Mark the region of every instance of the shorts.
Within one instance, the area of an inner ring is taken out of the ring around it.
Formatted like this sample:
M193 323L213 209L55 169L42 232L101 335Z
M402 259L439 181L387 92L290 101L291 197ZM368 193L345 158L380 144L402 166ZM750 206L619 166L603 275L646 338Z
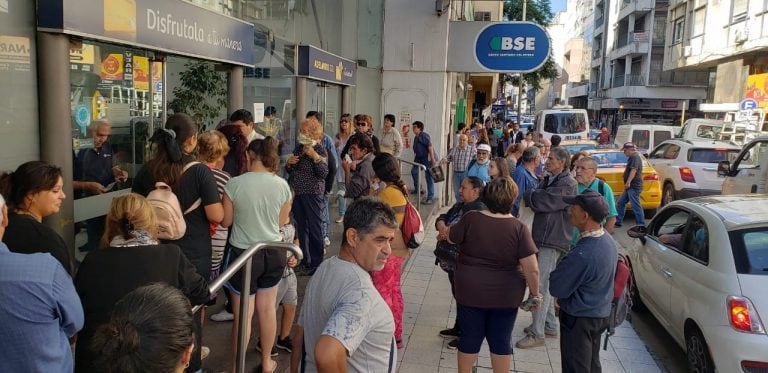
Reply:
M462 353L475 354L479 352L484 339L488 342L490 353L497 355L508 355L512 354L511 340L511 335L517 314L519 308L508 308L492 309L472 307L457 304L457 317L459 321L459 327L461 331L461 338L459 338L458 349Z
M297 305L298 301L297 286L297 280L296 276L293 271L289 271L291 273L282 278L278 285L277 296L277 300L276 305L278 306L282 304L285 305Z
M265 248L256 253L252 258L252 265L250 289L249 294L251 295L255 294L257 289L267 289L276 286L282 278L284 270L287 264L287 258L283 250L271 248ZM242 288L243 274L242 268L230 279L225 286L233 293L239 296ZM224 270L245 251L235 247L227 242L226 253L224 259L223 266Z

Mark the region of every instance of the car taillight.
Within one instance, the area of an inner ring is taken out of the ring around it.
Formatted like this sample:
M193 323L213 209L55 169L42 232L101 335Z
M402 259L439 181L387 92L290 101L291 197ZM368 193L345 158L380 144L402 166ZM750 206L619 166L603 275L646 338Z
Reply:
M682 181L686 182L695 183L695 178L691 169L687 167L680 167L679 171Z
M759 372L763 371L768 370L768 363L764 362L748 361L742 361L741 364L742 369L746 372Z
M758 314L752 302L747 297L734 296L730 296L727 298L727 302L730 324L735 330L748 333L765 334L765 330Z
M658 174L654 173L652 173L650 174L644 175L643 178L644 181L658 181L659 179L659 178Z

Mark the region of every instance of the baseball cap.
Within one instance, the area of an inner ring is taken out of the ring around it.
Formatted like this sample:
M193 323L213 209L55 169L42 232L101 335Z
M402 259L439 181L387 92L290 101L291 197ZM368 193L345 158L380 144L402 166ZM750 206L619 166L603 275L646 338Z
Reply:
M623 144L623 149L634 149L635 147L635 145L631 142L627 142Z
M491 148L490 145L486 144L481 144L477 146L477 151L486 151L490 153L491 152Z
M563 201L568 204L573 205L579 205L583 209L596 221L600 222L608 216L609 211L607 202L603 196L593 190L587 189L583 193L572 196L564 196Z

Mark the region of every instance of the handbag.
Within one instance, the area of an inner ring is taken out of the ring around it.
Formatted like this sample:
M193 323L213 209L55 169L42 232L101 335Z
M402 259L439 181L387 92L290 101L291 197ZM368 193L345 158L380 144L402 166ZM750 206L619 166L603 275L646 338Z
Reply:
M459 249L458 245L449 243L447 240L439 240L436 245L436 249L434 250L434 254L438 261L442 263L454 266L456 265L457 260L459 253Z
M433 182L437 183L445 181L445 175L441 166L437 165L438 166L431 167L429 170L433 180Z

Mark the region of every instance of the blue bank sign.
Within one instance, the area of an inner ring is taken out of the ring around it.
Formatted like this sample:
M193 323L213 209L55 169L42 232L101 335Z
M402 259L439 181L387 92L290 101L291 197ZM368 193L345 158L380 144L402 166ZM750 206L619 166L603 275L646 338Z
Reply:
M549 58L551 46L550 39L545 30L537 24L528 22L509 22L491 24L482 29L477 35L474 47L475 55L478 64L490 71L507 72L531 72L541 67Z
M58 32L99 40L110 41L155 50L251 67L255 64L254 39L254 25L231 17L219 14L180 0L38 0L38 26L41 31Z

